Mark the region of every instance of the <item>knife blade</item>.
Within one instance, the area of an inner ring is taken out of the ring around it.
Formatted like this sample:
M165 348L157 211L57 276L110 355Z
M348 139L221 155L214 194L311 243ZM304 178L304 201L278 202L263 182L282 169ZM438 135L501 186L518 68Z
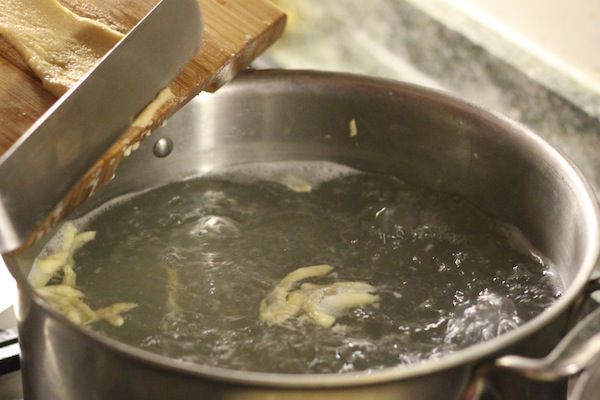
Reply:
M186 65L199 48L202 29L200 9L196 0L162 0L89 72L68 91L24 133L16 143L0 157L0 253L10 252L20 247L34 230L59 203L79 180L130 125L136 115L155 98L159 91L170 83Z

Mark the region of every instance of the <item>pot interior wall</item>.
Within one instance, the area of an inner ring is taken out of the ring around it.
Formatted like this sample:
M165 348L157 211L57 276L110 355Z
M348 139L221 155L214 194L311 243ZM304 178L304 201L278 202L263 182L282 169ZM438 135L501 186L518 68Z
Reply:
M585 197L575 175L564 161L536 137L504 120L452 99L410 86L392 84L388 81L322 74L304 74L294 78L272 79L282 72L255 72L243 74L237 81L213 95L203 94L191 102L141 145L140 149L122 162L115 179L77 211L81 214L115 196L160 185L228 165L256 161L297 160L326 160L340 162L359 169L396 175L411 183L460 195L501 220L518 227L533 245L557 267L567 287L573 280L590 244L586 235L594 221L586 220ZM174 142L173 152L163 159L153 154L154 143L165 136ZM19 259L21 269L27 271L35 254L44 242L40 241ZM357 135L351 134L350 122L356 123Z

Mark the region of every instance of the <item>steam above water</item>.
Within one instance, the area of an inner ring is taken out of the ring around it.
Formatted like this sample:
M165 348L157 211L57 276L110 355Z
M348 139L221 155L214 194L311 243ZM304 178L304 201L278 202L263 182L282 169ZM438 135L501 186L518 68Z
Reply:
M499 224L458 198L413 188L394 178L363 173L327 162L244 165L185 182L176 183L117 201L79 221L81 228L97 231L97 239L75 255L79 284L94 307L125 299L140 305L127 316L124 327L116 328L99 322L93 328L123 342L177 359L232 369L292 373L337 373L416 363L436 358L505 333L540 313L554 301L561 289L556 274L537 257L518 252L499 231ZM363 281L375 287L379 305L359 307L338 319L330 329L296 319L270 326L259 319L259 303L288 273L300 267L327 263L335 268L336 276L307 279L307 283L328 284L338 281ZM291 173L301 193L285 185Z

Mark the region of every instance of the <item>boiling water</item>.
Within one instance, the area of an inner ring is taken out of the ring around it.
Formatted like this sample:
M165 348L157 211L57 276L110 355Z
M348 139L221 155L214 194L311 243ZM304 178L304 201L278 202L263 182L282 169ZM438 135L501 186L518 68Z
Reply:
M99 307L118 301L137 302L139 307L127 314L124 327L115 327L99 322L93 328L119 340L150 351L186 361L234 369L291 373L335 373L415 363L436 358L497 336L520 325L549 306L559 294L560 286L556 275L535 256L513 249L494 221L460 199L411 187L392 177L352 172L345 168L316 163L297 166L296 175L322 178L310 193L298 193L272 180L252 179L271 169L260 165L218 175L171 184L107 206L82 221L83 229L97 230L97 238L76 254L78 285L86 294L92 306ZM338 280L364 281L376 287L380 304L357 308L339 319L332 330L303 321L291 320L280 326L269 326L259 320L259 303L287 273L299 267L324 263L334 265Z

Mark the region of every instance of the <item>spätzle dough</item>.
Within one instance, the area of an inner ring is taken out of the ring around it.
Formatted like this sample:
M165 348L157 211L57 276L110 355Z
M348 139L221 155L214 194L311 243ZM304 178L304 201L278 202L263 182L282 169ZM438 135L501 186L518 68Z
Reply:
M291 190L298 193L306 193L311 192L313 188L310 183L303 179L295 175L291 174L285 174L278 182L287 187Z
M100 60L124 35L99 22L79 16L64 7L56 0L1 0L0 5L0 34L18 50L33 71L42 81L46 89L58 97L65 92Z
M49 305L63 314L74 323L84 325L103 319L113 325L118 326L123 324L124 320L121 314L135 308L138 304L125 302L113 304L107 307L94 310L85 302L85 294L76 288L76 274L74 268L74 254L81 247L95 238L95 231L80 232L72 223L66 222L61 228L53 240L51 240L42 254L36 258L28 278L29 281L39 295L47 301ZM53 278L62 278L60 284L51 284Z
M379 301L379 296L372 294L376 289L372 286L363 282L337 282L327 285L320 285L308 283L303 283L295 290L291 290L302 280L313 277L322 277L328 275L333 269L331 265L323 264L313 266L298 268L287 275L260 304L260 318L269 325L280 324L290 318L304 315L315 324L328 328L334 325L337 317L341 316L351 309L376 303Z

